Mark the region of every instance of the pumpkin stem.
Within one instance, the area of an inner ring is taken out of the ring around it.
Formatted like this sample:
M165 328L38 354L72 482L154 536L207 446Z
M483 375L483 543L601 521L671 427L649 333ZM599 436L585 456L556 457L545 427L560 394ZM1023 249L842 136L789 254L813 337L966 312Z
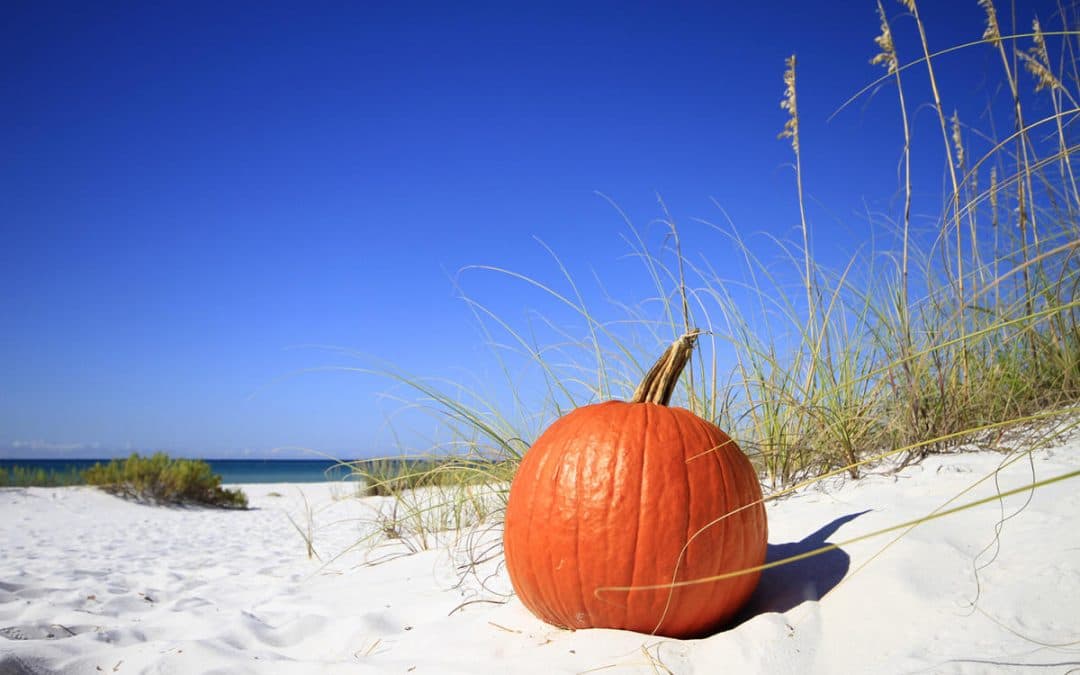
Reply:
M650 369L630 400L631 403L650 402L668 406L679 378L689 359L697 339L702 331L695 328L681 336L670 346Z

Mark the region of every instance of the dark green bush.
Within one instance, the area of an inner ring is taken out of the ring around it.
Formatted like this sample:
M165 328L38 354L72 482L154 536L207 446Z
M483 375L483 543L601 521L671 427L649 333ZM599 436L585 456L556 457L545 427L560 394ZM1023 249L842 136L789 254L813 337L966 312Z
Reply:
M126 459L115 459L106 464L97 463L82 474L86 482L114 494L143 501L171 503L188 503L209 505L230 508L247 508L247 498L242 491L221 488L221 477L213 473L208 463L200 460L174 459L161 452L147 458L134 453Z

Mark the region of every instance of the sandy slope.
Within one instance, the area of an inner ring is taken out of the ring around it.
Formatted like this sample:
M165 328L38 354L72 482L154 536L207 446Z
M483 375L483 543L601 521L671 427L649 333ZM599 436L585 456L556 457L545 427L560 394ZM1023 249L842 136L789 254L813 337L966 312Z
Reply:
M921 526L887 549L893 535L879 537L766 573L748 614L737 627L703 640L678 641L613 630L565 631L542 624L517 603L471 603L451 614L464 601L497 597L482 590L472 576L456 587L463 550L454 544L406 556L400 544L373 550L366 545L325 564L307 559L303 541L285 514L305 523L301 488L315 510L315 547L325 560L376 529L371 517L380 500L334 499L348 492L343 486L244 485L255 510L245 512L153 507L129 503L88 488L0 489L0 673L366 673L499 673L598 672L755 673L1063 672L1080 668L1080 482L1079 478L1040 489L1020 513L1003 523L999 546L979 555L994 539L996 524L1027 501L1025 494ZM933 457L896 475L879 475L807 489L769 505L771 558L781 557L923 516L996 468L1003 456L982 453ZM1034 470L1040 479L1080 468L1080 441L1034 453ZM1001 490L1031 482L1031 466L1024 460L1000 473ZM992 479L961 498L964 502L995 493ZM504 573L487 581L494 591L509 589Z

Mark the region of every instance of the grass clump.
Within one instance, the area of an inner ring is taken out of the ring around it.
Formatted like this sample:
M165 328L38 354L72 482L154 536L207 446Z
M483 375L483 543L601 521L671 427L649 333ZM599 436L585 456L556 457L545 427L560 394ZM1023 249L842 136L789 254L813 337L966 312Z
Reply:
M138 500L159 503L206 505L227 508L247 508L246 495L241 490L221 488L221 476L213 473L209 464L201 460L171 458L164 453L157 453L147 458L135 453L125 459L114 459L106 464L98 463L83 472L86 483L117 495Z
M364 480L364 487L360 489L360 496L391 496L399 494L406 490L429 487L462 487L490 482L491 478L505 472L508 467L492 462L470 461L459 458L440 459L418 458L377 458L353 462L348 465L354 475ZM513 475L511 469L507 475Z
M402 543L411 551L427 550L439 544L442 534L494 522L504 511L508 485L516 468L516 461L495 461L485 458L456 456L432 458L428 457L380 458L349 463L352 473L364 480L357 496L390 497L388 501L377 506L377 535Z
M436 464L435 460L378 458L355 462L350 465L353 475L363 479L364 485L358 489L358 496L391 496L405 490L446 484L452 481L453 476L446 472L439 473L434 471Z

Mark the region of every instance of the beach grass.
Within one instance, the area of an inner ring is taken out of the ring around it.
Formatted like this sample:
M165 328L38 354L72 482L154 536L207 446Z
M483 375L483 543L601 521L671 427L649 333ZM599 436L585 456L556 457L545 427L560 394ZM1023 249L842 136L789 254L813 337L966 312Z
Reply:
M513 467L506 462L488 462L484 460L459 457L405 457L401 458L375 458L345 463L353 475L363 480L363 487L359 488L360 496L390 496L414 488L465 486L483 484L498 476L509 477L513 472Z
M704 331L675 401L728 431L758 467L769 499L826 476L847 475L853 479L889 458L900 466L961 447L1027 452L1036 444L1008 443L1012 429L1073 428L1080 406L1080 192L1073 165L1078 147L1068 132L1079 113L1077 32L1067 15L1048 33L1037 20L1003 31L992 0L979 0L985 14L982 39L934 53L916 1L902 0L897 12L879 4L880 33L867 36L868 55L884 72L847 103L871 92L895 96L899 126L879 131L897 137L898 155L880 159L899 168L896 211L866 223L874 248L853 254L839 266L828 266L814 256L813 224L805 207L804 186L815 181L801 166L806 143L800 123L798 59L789 57L777 84L786 118L779 121L780 137L791 144L798 236L794 242L771 237L769 247L754 247L735 224L697 220L693 232L677 223L661 199L659 226L668 233L659 247L616 206L627 227L626 241L654 292L638 299L616 298L602 286L600 300L593 299L550 249L558 274L546 281L495 266L473 266L464 271L497 275L543 294L555 310L521 327L470 295L464 297L505 376L506 394L496 397L459 382L439 382L387 371L388 376L411 387L448 432L450 448L466 447L483 461L470 464L470 479L505 493L517 462L543 428L574 407L611 398L627 398L649 363L677 336L694 328ZM938 83L946 52L988 49L990 66L977 77L999 84L1005 100L989 101L981 118L963 121ZM920 140L943 158L940 209L929 234L913 220L912 112L929 109L941 136ZM405 475L377 477L376 481L423 530L424 520L414 517L433 506L409 501L410 489L440 480L438 467L416 464ZM721 270L708 257L683 254L689 236L717 238L744 261L741 271ZM457 510L466 493L451 471L443 484L446 507ZM917 58L902 62L892 25L901 20L916 40L902 47ZM521 389L520 374L529 366L543 395ZM993 118L1003 107L1009 111L1008 128L995 133Z
M417 456L394 458L376 458L346 463L355 476L361 479L356 497L390 497L377 509L378 534L382 537L400 542L412 551L427 550L443 542L443 535L498 521L505 506L506 489L516 467L516 462L458 455L454 456Z

